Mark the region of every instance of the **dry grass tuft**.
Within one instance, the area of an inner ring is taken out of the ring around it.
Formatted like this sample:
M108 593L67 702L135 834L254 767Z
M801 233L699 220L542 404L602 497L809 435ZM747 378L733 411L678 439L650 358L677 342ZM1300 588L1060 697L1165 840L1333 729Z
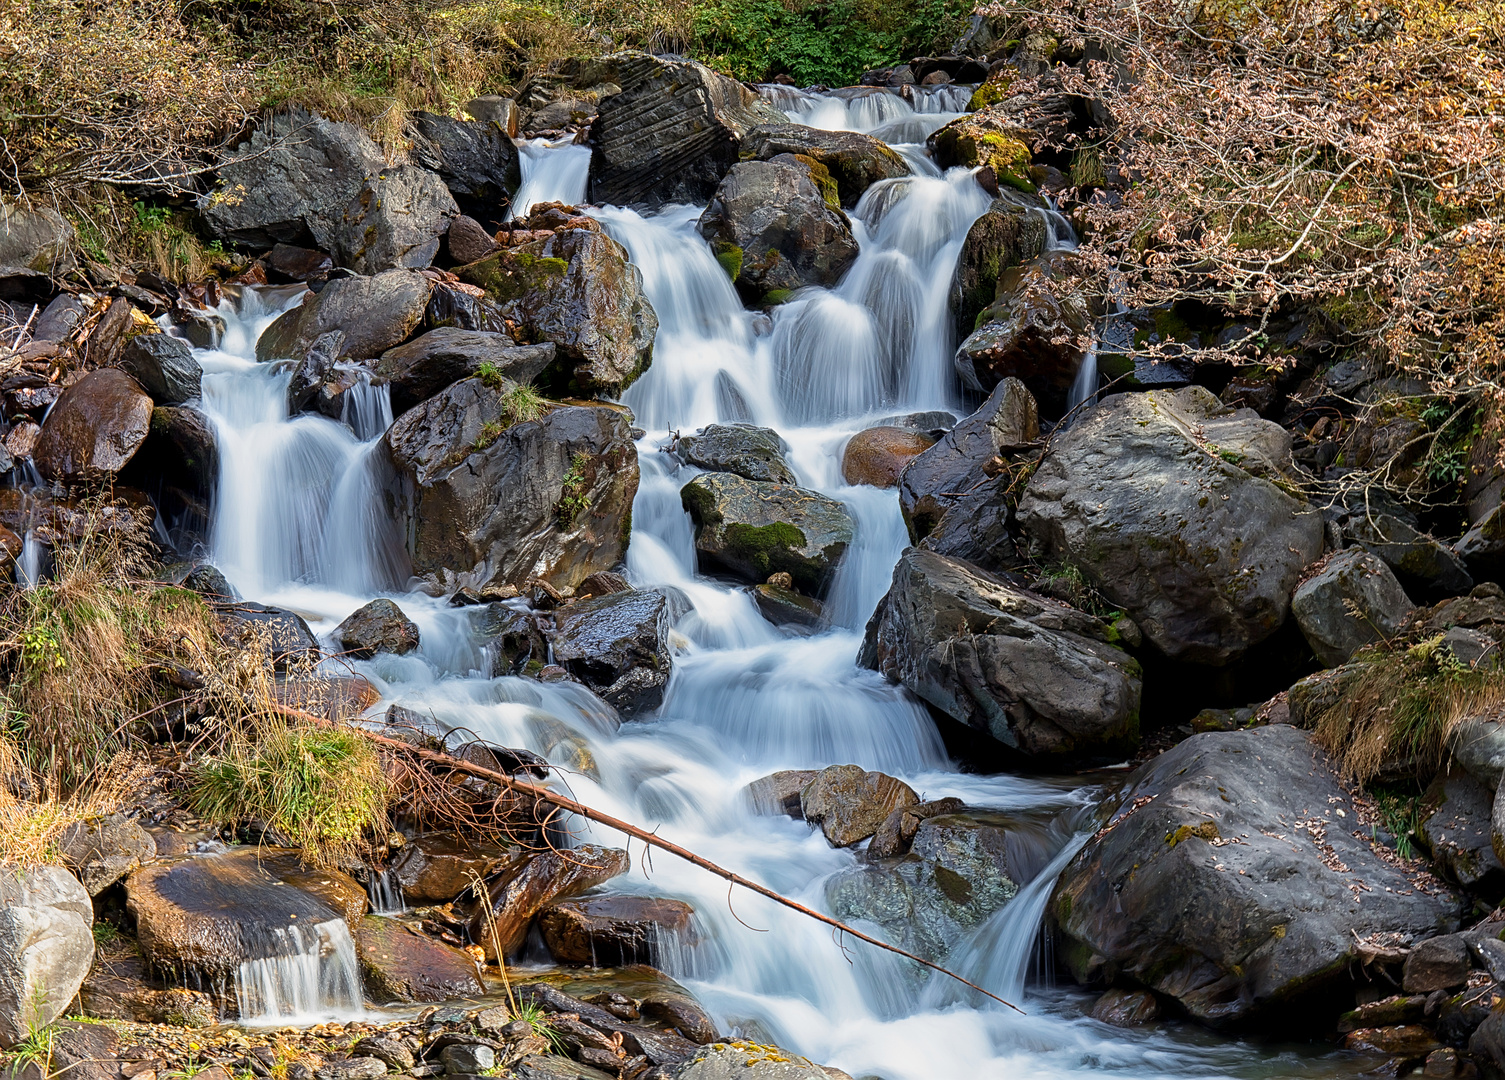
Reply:
M27 866L54 864L59 860L56 844L64 829L77 822L110 814L129 804L153 769L140 755L128 751L117 755L74 793L63 797L44 777L38 777L28 766L23 753L10 739L0 738L0 864Z

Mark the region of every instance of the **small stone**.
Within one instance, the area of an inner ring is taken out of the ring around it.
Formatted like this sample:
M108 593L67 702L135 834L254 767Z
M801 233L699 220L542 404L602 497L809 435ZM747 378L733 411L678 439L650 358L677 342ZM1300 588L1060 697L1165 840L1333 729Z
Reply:
M1114 988L1104 993L1093 1006L1090 1014L1094 1019L1118 1027L1132 1027L1158 1018L1160 1012L1158 1003L1153 994L1143 990L1129 990Z
M352 1047L351 1054L378 1059L394 1071L401 1072L412 1068L415 1060L411 1051L393 1039L377 1036L363 1038Z
M1458 1052L1450 1047L1432 1051L1427 1057L1422 1072L1424 1077L1435 1078L1450 1078L1456 1075L1458 1066Z
M892 811L919 802L918 796L907 784L885 774L865 771L855 765L839 765L822 770L801 792L801 807L804 820L820 825L831 845L841 847L850 846L874 834Z
M379 1080L387 1075L387 1067L385 1063L373 1057L355 1057L340 1061L327 1062L313 1073L316 1080Z
M446 1047L441 1054L441 1059L449 1075L484 1073L495 1067L496 1061L495 1051L489 1046L473 1044L463 1044Z

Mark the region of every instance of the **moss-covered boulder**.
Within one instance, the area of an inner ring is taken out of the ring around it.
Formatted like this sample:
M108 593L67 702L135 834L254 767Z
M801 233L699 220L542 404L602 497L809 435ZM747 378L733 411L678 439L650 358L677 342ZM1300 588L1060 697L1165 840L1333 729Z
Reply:
M738 423L709 425L696 434L683 436L674 443L673 453L687 464L712 472L731 472L751 480L794 484L797 479L785 460L785 444L773 429Z
M773 124L759 126L749 131L742 145L741 155L744 160L770 160L786 154L807 158L820 165L835 182L842 206L853 207L869 187L882 180L909 176L911 170L901 155L877 139L860 133L828 131L797 124Z
M952 285L951 304L959 342L979 327L981 314L998 300L999 287L1008 270L1026 265L1043 253L1047 238L1043 200L1005 189L988 210L973 223L963 244Z
M722 570L754 583L765 581L772 573L787 572L802 592L815 594L828 585L854 534L854 525L842 503L812 491L788 484L751 480L729 473L708 473L694 478L681 489L682 502L696 524L696 549L705 567Z
M1032 194L1036 188L1029 176L1032 156L1026 133L985 111L958 118L939 129L928 138L927 145L936 163L943 168L961 167L992 167L999 183Z

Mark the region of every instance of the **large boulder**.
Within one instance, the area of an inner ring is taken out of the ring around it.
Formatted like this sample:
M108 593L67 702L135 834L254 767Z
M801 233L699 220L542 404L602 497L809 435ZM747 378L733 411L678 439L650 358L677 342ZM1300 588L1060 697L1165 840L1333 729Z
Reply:
M57 848L66 867L74 873L91 896L96 896L134 870L157 857L155 840L137 821L115 814L74 823L66 828L57 841Z
M682 436L673 444L673 453L687 464L709 471L733 473L751 480L791 484L796 483L796 477L786 461L783 441L774 430L746 424L712 424L693 435Z
M816 595L828 584L854 536L854 525L843 504L813 491L787 484L749 480L731 473L706 473L692 479L681 490L682 502L696 525L696 551L704 563L758 584L776 572L788 572L801 591Z
M1505 869L1494 852L1490 824L1495 792L1460 767L1439 773L1422 797L1421 820L1416 835L1432 856L1433 864L1444 877L1473 892L1491 899L1498 899L1505 891Z
M869 622L859 661L901 683L943 713L1022 753L1043 757L1118 758L1137 744L1142 683L1139 665L1117 646L1118 634L1112 626L1068 606L1016 589L964 562L921 549L909 549L896 565L892 587Z
M327 249L346 209L370 176L386 166L380 148L355 125L331 121L294 109L269 117L247 141L229 152L217 167L218 185L198 201L207 226L217 236L262 251L280 243Z
M9 1049L35 1031L45 1028L68 1009L94 960L93 909L88 891L63 868L47 866L27 868L0 865L0 1049Z
M393 268L422 269L431 265L452 219L459 215L458 207L443 181L433 172L411 165L400 165L372 174L349 200L323 244L339 265L372 276Z
M218 630L228 644L247 650L259 650L280 670L292 667L303 667L318 661L320 653L317 639L303 617L294 611L272 607L249 601L231 601L220 589L230 587L220 574L213 590L218 598L214 608Z
M858 246L844 213L829 208L804 167L777 162L748 161L733 165L700 218L698 229L742 292L756 303L775 293L784 294L807 285L832 286L857 258Z
M608 967L620 967L635 964L662 964L664 946L693 944L693 908L683 901L657 897L627 896L606 896L559 902L542 910L537 922L551 955L561 963Z
M28 208L7 199L0 199L0 266L57 275L66 273L76 265L74 250L76 235L72 226L58 211L47 208Z
M37 468L46 479L67 483L114 474L124 467L147 437L152 417L153 401L135 380L119 369L107 368L90 372L63 391L48 413L32 455Z
M954 167L986 167L992 169L1000 186L1008 186L1027 193L1034 193L1035 187L1029 176L1032 154L1025 133L1005 123L999 123L991 116L979 113L962 116L938 129L927 138L926 143L934 161L943 169Z
M159 406L181 405L199 396L202 371L186 340L164 333L142 333L132 337L122 349L119 366L137 381Z
M903 157L878 139L857 132L829 131L796 124L762 124L748 131L741 148L742 159L768 160L786 154L809 158L825 169L836 183L842 206L853 207L872 184L882 180L909 176L911 169Z
M1053 440L1019 504L1018 519L1044 556L1076 567L1089 582L1132 617L1152 643L1171 658L1216 665L1227 663L1269 636L1283 623L1301 571L1321 554L1324 531L1320 514L1279 486L1291 438L1284 430L1247 410L1229 411L1204 387L1115 395Z
M409 155L415 163L439 175L455 199L468 205L497 206L507 201L520 185L520 155L504 125L480 116L472 122L423 111L409 113L405 133L411 145Z
M618 204L685 202L700 204L710 199L725 172L738 160L742 141L751 128L761 123L782 123L788 118L763 102L753 90L694 61L660 58L641 53L624 53L614 58L619 92L603 100L592 128L592 202Z
M1369 940L1402 947L1456 926L1457 900L1419 879L1360 827L1354 796L1340 783L1331 761L1306 733L1283 724L1240 731L1196 734L1135 771L1107 807L1106 823L1064 871L1049 904L1064 939L1063 958L1079 981L1124 978L1173 999L1194 1018L1213 1025L1241 1025L1276 1016L1299 1017L1304 1026L1317 1028L1351 1002L1360 953Z
M500 303L504 316L515 321L521 336L533 342L552 341L575 393L619 395L647 369L658 322L643 290L642 276L620 244L599 232L584 228L560 228L547 237L499 252L457 271L462 280L481 287Z
M388 351L370 365L373 381L389 385L394 412L399 414L428 399L459 380L476 374L483 365L489 365L487 370L517 383L531 383L554 361L556 350L552 343L530 346L516 346L510 337L502 333L466 330L443 325Z
M1028 264L1044 251L1047 235L1046 221L1042 210L1027 197L1006 190L972 225L963 244L952 283L951 305L955 317L958 340L963 340L980 327L979 317L998 297L999 285L1008 270Z
M359 608L336 627L334 637L347 655L357 659L369 659L380 652L402 655L416 650L420 643L419 628L394 601L387 598L378 598Z
M1414 607L1385 561L1359 548L1351 548L1332 555L1296 589L1291 602L1292 614L1318 658L1330 668L1346 663L1360 647L1395 636Z
M1038 410L1034 398L1017 379L1004 379L975 413L946 432L934 445L911 460L900 474L898 486L901 509L913 541L939 553L962 558L992 571L1018 564L1009 524L1014 477L1006 472L991 476L984 468L1010 448L1023 448L1039 436Z
M615 566L625 553L632 501L638 484L637 457L627 420L619 411L605 407L565 407L552 410L539 420L511 423L504 391L474 378L462 380L399 418L384 436L398 474L393 496L415 573L453 584L524 583L538 577L560 588L575 586L592 573Z
M578 895L629 870L630 861L625 850L586 845L567 850L550 850L510 864L486 881L486 898L471 895L456 902L455 909L467 919L470 939L485 949L488 961L497 962L497 944L505 957L514 954L523 944L533 917L548 904Z
M357 935L357 953L367 996L379 1003L400 1002L435 1002L458 998L474 998L486 992L473 960L464 952L435 941L402 922L376 915L367 915L360 922Z
M284 313L263 331L255 346L258 361L265 362L282 359L303 360L322 336L337 331L343 334L333 359L360 360L375 358L408 338L423 318L433 284L422 274L414 270L395 269L369 277L354 277L329 282L320 292L307 294L300 306Z
M661 703L672 665L668 639L671 620L669 600L662 592L632 589L578 602L556 612L552 660L624 714L654 709Z
M892 812L919 803L919 798L909 785L881 772L867 771L856 765L837 765L821 770L800 791L800 816L808 822L819 827L833 846L848 847L872 836Z
M949 951L968 937L970 932L1017 895L1021 875L1010 866L1006 828L982 815L950 814L928 818L919 823L909 853L896 859L877 861L875 865L854 867L834 875L824 886L830 913L844 920L863 919L883 926L890 941L923 958L944 963Z
M837 1080L845 1075L833 1069L828 1069L779 1047L743 1041L713 1043L690 1061L675 1069L671 1074L675 1080Z

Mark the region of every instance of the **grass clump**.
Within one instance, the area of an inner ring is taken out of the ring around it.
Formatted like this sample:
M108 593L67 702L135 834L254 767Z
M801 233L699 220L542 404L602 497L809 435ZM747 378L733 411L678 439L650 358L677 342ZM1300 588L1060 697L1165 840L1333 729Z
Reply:
M515 385L502 395L502 407L509 423L513 424L533 421L544 415L547 406L544 397L530 384L523 383Z
M364 837L388 833L386 776L373 745L355 729L267 717L250 733L231 735L221 751L198 762L192 772L188 804L208 821L258 820L290 837L312 862L327 864L351 862L364 851Z

